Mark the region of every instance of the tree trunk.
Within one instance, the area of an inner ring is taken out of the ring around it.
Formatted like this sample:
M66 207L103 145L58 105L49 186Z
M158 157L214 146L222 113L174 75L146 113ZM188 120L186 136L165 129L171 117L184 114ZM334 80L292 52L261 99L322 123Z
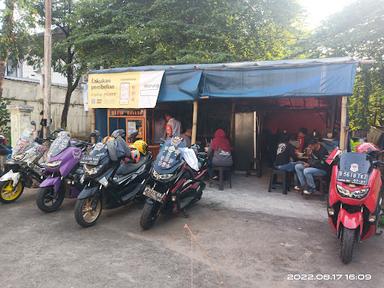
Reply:
M0 99L2 99L3 95L3 85L5 74L6 62L4 60L0 59Z
M80 76L78 76L73 84L72 83L70 84L68 83L66 94L65 98L64 105L61 118L61 128L66 129L67 127L67 121L70 103L71 97L73 92L77 87L79 83L80 79Z
M67 127L67 120L69 109L70 101L72 92L71 91L71 87L67 87L67 88L64 105L61 118L61 128L66 129Z

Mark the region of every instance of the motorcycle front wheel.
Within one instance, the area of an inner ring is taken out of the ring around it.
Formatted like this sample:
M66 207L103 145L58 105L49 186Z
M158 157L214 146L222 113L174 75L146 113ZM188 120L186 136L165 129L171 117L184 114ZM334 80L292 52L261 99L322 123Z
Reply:
M93 196L93 197L82 199L78 199L76 202L74 212L76 222L81 226L85 228L88 227L93 226L97 221L102 211L102 205L101 198L97 196Z
M353 253L354 248L356 240L356 230L354 230L343 227L342 235L341 240L341 249L340 256L343 263L346 264L350 263L352 261Z
M22 194L24 189L24 185L22 181L20 179L18 183L17 183L15 187L13 187L13 183L12 179L7 181L1 181L0 184L0 202L7 204L11 203L17 200Z
M157 218L159 213L160 205L159 203L150 203L146 202L143 209L140 221L140 226L141 226L143 230L147 230L151 228L154 224Z
M45 188L40 188L37 195L36 203L39 209L45 213L49 213L57 211L61 206L63 202L65 195L63 191L58 191L56 194L53 187L43 187Z

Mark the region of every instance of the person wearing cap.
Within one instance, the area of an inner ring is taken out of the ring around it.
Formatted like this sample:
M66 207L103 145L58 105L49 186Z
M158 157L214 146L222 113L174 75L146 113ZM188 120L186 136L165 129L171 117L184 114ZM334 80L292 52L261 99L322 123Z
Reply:
M329 152L322 146L317 138L313 138L309 140L309 144L308 148L310 149L311 153L308 160L308 163L299 163L295 165L295 170L301 186L295 186L295 190L300 190L304 189L303 194L310 195L316 191L316 187L313 176L326 176L328 167L325 161Z

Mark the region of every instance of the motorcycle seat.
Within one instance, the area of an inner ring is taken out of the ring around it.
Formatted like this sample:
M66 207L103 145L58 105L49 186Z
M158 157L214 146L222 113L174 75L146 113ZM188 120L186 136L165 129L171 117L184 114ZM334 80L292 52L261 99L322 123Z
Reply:
M131 173L137 170L147 162L149 158L149 155L147 155L141 157L139 162L137 163L133 163L121 164L117 171L116 170L116 175L126 175Z

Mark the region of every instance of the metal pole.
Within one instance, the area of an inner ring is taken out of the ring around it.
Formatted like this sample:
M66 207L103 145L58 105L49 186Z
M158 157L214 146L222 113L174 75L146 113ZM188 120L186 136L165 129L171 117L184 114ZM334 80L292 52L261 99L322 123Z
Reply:
M342 150L346 150L347 148L347 134L348 130L347 123L347 111L348 97L344 96L342 97L341 108L341 112L340 131L340 149Z
M44 138L48 138L49 130L51 115L50 107L51 97L51 60L52 54L51 50L52 46L51 23L52 19L51 18L51 13L52 7L51 0L45 0L45 22L44 45L44 82L43 86L44 90L43 99L43 117L44 121L43 132Z
M198 102L196 99L193 103L193 114L192 131L191 144L195 144L196 142L197 134L197 130L198 112Z

